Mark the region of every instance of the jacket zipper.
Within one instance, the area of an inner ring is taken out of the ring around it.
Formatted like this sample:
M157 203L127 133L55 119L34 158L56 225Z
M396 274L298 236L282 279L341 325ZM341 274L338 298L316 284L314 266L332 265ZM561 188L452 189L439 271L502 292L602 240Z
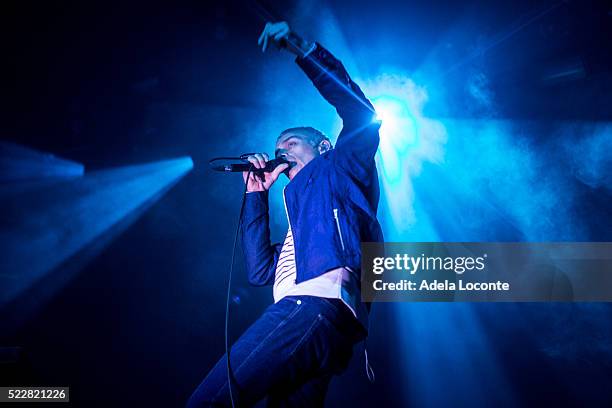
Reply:
M341 246L343 251L345 251L345 247L343 238L340 226L340 223L338 213L338 209L334 207L333 211L336 224L340 240Z

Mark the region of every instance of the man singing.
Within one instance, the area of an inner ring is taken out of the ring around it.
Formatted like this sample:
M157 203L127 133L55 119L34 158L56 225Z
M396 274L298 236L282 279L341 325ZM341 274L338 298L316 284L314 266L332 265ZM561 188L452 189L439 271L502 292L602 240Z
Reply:
M373 120L375 110L340 62L318 43L310 43L293 33L285 22L267 23L258 41L264 51L271 42L297 55L296 61L325 99L335 107L344 124L334 149L325 134L311 127L294 127L282 132L276 141L276 157L284 157L291 165L283 164L261 177L252 173L244 173L247 192L241 231L241 235L249 281L256 286L273 285L274 302L252 326L235 342L230 351L229 382L226 356L222 357L191 396L188 407L231 405L230 392L236 406L250 406L267 396L268 406L322 406L331 376L344 372L351 358L353 346L367 337L369 307L360 301L360 242L382 241L382 232L376 217L379 196L378 181L374 158L379 142L379 123ZM291 180L283 192L289 230L283 244L270 244L268 191L282 172ZM262 168L269 159L265 152L248 157L255 168Z

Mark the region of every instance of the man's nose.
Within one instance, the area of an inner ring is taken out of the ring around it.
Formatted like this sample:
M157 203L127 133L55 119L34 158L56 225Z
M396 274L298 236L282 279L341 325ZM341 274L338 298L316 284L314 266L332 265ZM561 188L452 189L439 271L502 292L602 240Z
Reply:
M276 152L276 158L284 158L286 155L288 151L285 149L278 149Z

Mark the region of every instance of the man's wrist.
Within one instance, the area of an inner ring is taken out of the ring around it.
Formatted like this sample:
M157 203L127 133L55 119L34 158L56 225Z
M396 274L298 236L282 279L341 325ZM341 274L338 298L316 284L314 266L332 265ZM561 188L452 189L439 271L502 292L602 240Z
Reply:
M312 51L315 47L315 43L305 40L298 35L290 31L285 41L287 50L293 53L299 57L303 57Z

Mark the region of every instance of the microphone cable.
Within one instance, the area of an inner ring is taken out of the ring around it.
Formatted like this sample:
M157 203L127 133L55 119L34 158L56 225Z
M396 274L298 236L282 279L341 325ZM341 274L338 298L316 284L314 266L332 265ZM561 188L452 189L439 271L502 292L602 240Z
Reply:
M242 223L242 219L246 198L248 182L254 166L252 164L247 175L243 192L239 218L234 238L229 275L228 279L226 300L225 321L225 326L224 331L227 368L227 376L230 399L232 408L236 407L234 400L232 388L232 379L230 361L229 332L228 328L229 324L230 301L232 276L235 259L236 247L239 233Z

